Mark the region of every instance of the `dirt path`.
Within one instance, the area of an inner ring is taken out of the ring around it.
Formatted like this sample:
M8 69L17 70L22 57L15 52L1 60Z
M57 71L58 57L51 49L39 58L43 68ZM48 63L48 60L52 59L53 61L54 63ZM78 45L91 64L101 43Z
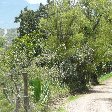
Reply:
M90 93L83 96L76 100L71 102L68 104L66 104L65 108L67 112L112 112L112 78L104 82L104 84L97 86L93 87L93 88Z

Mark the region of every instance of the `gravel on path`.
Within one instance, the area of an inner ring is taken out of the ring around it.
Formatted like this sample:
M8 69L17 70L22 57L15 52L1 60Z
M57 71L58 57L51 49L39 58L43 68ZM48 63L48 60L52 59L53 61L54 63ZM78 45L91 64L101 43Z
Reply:
M112 78L108 80L103 83L103 84L93 87L88 94L84 95L76 100L66 104L65 106L65 110L68 112L112 112Z

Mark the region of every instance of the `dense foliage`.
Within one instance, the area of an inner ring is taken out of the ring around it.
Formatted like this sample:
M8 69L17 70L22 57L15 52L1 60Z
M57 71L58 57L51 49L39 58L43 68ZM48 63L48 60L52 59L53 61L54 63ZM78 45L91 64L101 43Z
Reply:
M15 20L15 22L20 23L20 27L18 29L18 35L8 47L3 49L4 42L0 41L0 46L2 51L0 55L1 60L0 63L0 78L1 76L0 83L1 84L0 89L3 90L3 94L0 95L5 103L0 105L2 109L1 111L6 112L5 102L7 105L8 110L18 112L27 112L48 111L50 105L52 100L60 96L66 95L67 93L73 94L77 92L85 92L88 88L89 83L93 85L99 84L98 79L101 75L112 71L112 22L112 1L108 0L80 0L76 3L72 1L68 0L59 0L61 1L54 0L52 1L48 0L48 4L44 5L42 3L37 11L29 10L26 7Z

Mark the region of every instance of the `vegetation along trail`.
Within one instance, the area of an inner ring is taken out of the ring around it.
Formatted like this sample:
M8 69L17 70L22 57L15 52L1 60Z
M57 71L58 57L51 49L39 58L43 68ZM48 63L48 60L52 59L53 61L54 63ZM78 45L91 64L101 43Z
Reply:
M75 98L79 97L78 93L85 93L90 87L87 85L95 85L99 84L99 79L103 77L112 76L112 0L76 0L55 0L39 0L42 1L47 1L45 5L41 3L37 5L37 9L34 10L29 7L25 7L24 9L21 9L19 15L17 11L14 23L17 23L17 28L5 29L0 26L0 92L0 112L65 112L64 109L68 112L112 112L111 107L112 89L112 80L108 80L104 85L96 86L87 94L73 102L66 104ZM4 15L13 15L11 10L11 14L5 12ZM10 6L12 10L12 4L13 0L10 0ZM22 0L25 1L40 1L38 0ZM4 0L0 0L0 9L1 7L1 1L4 2ZM61 108L61 107L64 103L65 108ZM15 8L21 7L17 6L13 9L18 10ZM6 21L6 27L8 24ZM24 6L28 4L25 3Z
M68 112L112 112L112 78L106 81L102 84L98 86L93 87L93 89L91 89L90 93L85 95L82 97L76 100L71 102L68 105L67 103L65 107L67 111Z

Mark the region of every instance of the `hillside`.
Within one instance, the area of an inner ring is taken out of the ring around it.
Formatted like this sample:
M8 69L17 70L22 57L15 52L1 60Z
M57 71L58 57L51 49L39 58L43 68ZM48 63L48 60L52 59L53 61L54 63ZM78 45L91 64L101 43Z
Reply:
M4 39L5 37L9 44L16 36L17 38L17 29L15 28L8 29L4 29L0 28L0 37L2 37L3 35Z
M14 23L18 24L18 29L14 29L13 30L14 26L10 26L10 21L7 23L3 22L4 26L0 25L0 28L8 28L6 29L1 29L0 46L0 108L0 112L112 112L112 78L106 82L99 83L103 80L109 78L112 71L112 1L106 0L82 0L75 2L77 0L47 0L47 4L42 4L35 10L31 10L26 7L21 9L20 14L16 13L16 15ZM12 11L9 12L2 14L11 15ZM78 100L74 101L74 98ZM20 6L18 4L17 8Z
M1 29L0 27L0 36L3 36L4 34L4 29Z

